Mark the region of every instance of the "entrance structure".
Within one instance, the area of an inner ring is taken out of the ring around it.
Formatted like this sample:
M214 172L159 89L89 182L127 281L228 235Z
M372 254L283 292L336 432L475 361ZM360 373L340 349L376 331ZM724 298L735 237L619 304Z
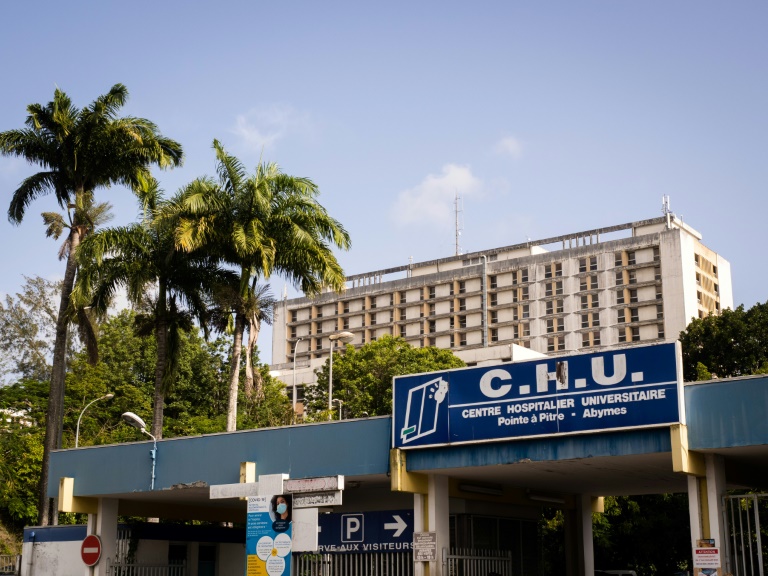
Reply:
M682 492L689 494L692 546L700 539L713 539L724 555L724 571L729 571L729 533L723 516L723 498L729 488L760 487L768 469L768 377L758 376L685 384L680 399L687 416L687 423L549 437L533 437L455 445L424 446L417 450L392 449L392 435L402 433L389 417L382 417L158 440L154 490L150 490L151 472L150 442L60 450L51 457L51 476L62 480L48 494L59 497L60 510L89 513L88 532L101 536L103 558L90 574L106 574L107 561L117 558L118 515L240 523L246 519L246 506L240 499L211 500L209 486L253 481L256 474L288 474L295 479L337 475L347 478L343 504L333 512L350 513L390 510L412 510L414 532L435 532L438 554L434 561L417 564L415 572L435 576L447 574L443 553L449 546L451 507L488 506L532 511L544 501L571 509L567 574L574 576L592 575L591 511L599 509L601 496ZM71 574L46 567L33 538L25 538L22 574ZM235 573L244 567L244 549L232 544L225 567L220 556L216 574Z

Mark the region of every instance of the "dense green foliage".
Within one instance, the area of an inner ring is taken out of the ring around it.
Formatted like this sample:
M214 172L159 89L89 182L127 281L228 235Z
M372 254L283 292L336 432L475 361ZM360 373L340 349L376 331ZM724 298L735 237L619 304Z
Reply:
M683 356L684 378L688 381L708 379L712 377L722 378L768 372L768 301L745 310L743 305L733 310L725 309L718 315L711 315L701 319L693 319L686 329L680 334Z
M393 376L435 371L466 366L463 362L450 351L433 347L414 348L403 339L386 336L357 349L350 345L342 353L334 352L333 373L333 400L341 400L344 418L351 418L391 414L392 390L392 380ZM318 385L305 391L306 402L309 411L308 418L328 419L328 382L330 365L328 360L317 373ZM333 418L339 418L335 410Z
M115 398L94 403L83 416L80 426L80 446L142 440L136 429L121 423L120 414L130 410L144 419L151 418L156 352L154 337L137 335L136 313L125 311L103 323L99 336L100 358L96 366L89 364L84 351L76 355L68 371L64 415L63 447L74 447L77 421L85 405L108 392L115 393ZM0 431L0 521L17 530L26 524L34 524L37 517L35 494L40 471L48 393L48 382L28 379L0 388L0 409L4 410ZM165 399L164 437L221 432L225 430L229 363L226 343L220 339L207 343L195 330L182 333L178 369L175 384ZM259 365L266 397L259 404L242 396L238 425L242 429L289 424L292 420L291 402L284 392L284 385L271 377L266 366Z

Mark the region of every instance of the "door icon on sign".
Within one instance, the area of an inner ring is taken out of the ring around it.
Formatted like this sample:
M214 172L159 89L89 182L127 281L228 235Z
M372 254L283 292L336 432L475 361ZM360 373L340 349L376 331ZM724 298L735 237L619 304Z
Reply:
M444 402L448 391L448 382L439 377L411 389L408 394L408 399L405 412L405 422L400 434L403 444L405 444L433 433L436 431L440 404Z
M356 543L364 542L364 514L343 514L341 517L341 543Z

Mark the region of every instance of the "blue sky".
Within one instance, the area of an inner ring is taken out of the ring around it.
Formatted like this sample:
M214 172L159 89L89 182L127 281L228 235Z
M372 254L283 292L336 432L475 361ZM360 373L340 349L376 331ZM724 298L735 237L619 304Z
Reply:
M148 118L185 147L185 167L157 175L169 195L197 176L213 173L212 139L218 138L251 169L261 158L279 163L286 173L310 177L321 187L321 203L350 231L353 247L339 257L348 275L451 255L454 250L453 199L456 191L464 198L462 250L471 251L661 215L661 195L670 194L672 210L704 235L704 243L731 261L736 304L768 300L768 268L761 257L766 215L768 107L768 2L753 0L722 1L600 0L473 2L353 2L159 1L0 2L2 87L0 91L0 130L22 127L27 103L49 101L57 85L82 107L120 81L132 94L124 113ZM3 270L0 293L15 293L26 275L61 277L64 265L56 260L57 243L45 238L40 212L55 208L49 200L37 200L19 227L0 219ZM7 206L14 189L32 169L17 159L0 158L0 205ZM99 194L114 204L115 223L131 222L138 210L129 192L115 187ZM263 360L270 359L269 330L260 339ZM284 281L274 278L274 293L282 293Z

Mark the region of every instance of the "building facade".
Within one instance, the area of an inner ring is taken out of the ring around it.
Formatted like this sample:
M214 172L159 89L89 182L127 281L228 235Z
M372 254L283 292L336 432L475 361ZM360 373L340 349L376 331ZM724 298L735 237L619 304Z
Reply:
M701 317L733 306L730 263L701 243L701 234L669 213L661 217L362 274L349 277L344 293L326 293L314 298L285 299L277 305L273 330L273 372L290 386L312 383L314 369L325 361L331 349L330 335L343 331L354 334L353 345L360 346L385 335L400 336L414 346L435 346L452 350L470 365L486 360L511 359L518 346L534 353L559 354L577 350L598 350L636 342L675 341L693 317Z

